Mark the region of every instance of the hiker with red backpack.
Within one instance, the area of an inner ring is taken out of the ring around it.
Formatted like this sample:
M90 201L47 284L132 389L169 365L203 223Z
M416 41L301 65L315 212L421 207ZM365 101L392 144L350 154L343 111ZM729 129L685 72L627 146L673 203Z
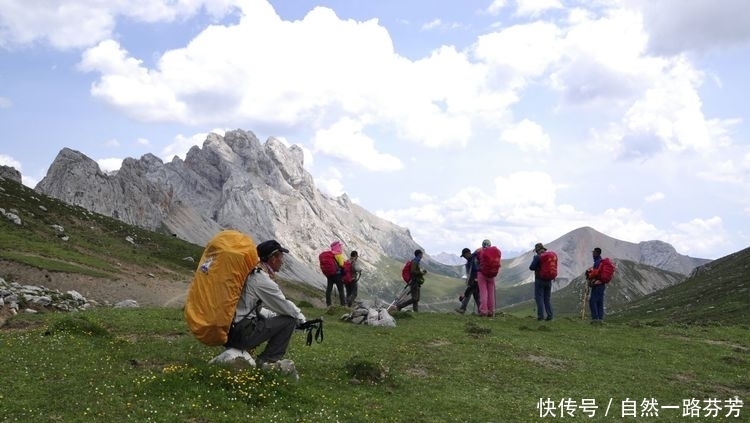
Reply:
M345 260L343 252L343 246L341 242L337 240L330 244L330 249L322 252L319 256L319 260L320 268L327 280L327 286L325 294L326 306L332 306L331 296L333 288L336 287L339 296L340 306L346 306L346 300L343 285L343 268Z
M541 242L535 245L535 254L529 267L535 274L534 293L537 310L537 321L545 320L549 321L553 319L553 313L551 303L551 294L552 282L557 276L557 256L555 252L547 250Z
M495 313L495 279L498 275L501 267L501 250L495 246L492 246L490 240L486 239L482 243L482 247L477 251L477 255L479 263L479 269L477 274L480 302L479 315L483 317L493 317Z
M613 276L615 268L614 264L611 259L601 257L601 248L597 247L592 250L593 266L586 271L586 276L590 289L589 307L591 312L591 324L599 324L603 323L604 315L604 296L606 284L610 282Z
M358 252L353 250L350 254L350 258L344 263L342 280L346 293L346 303L348 307L352 307L358 294L358 281L360 278L362 270L361 266L358 260Z
M418 312L418 304L420 297L421 286L425 281L424 275L428 272L421 267L421 260L423 256L423 252L418 248L414 253L414 258L406 263L402 272L402 278L405 278L405 274L408 267L408 272L409 280L404 280L410 290L410 295L408 300L399 302L396 304L389 307L388 311L391 311L395 307L399 311L407 306L412 305L413 312Z

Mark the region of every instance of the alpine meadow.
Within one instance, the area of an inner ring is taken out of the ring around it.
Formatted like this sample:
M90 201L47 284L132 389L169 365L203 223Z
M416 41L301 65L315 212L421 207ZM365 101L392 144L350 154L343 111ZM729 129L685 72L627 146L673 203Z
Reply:
M281 281L282 289L310 319L324 319L322 341L307 345L304 331L294 333L287 357L295 362L300 379L296 382L280 374L249 367L207 363L223 349L203 345L192 336L184 320L182 304L203 246L189 243L168 233L151 232L52 198L0 177L0 293L5 300L0 306L0 422L175 422L192 423L252 421L275 422L498 422L603 421L676 422L750 421L746 403L750 395L750 300L749 289L750 248L701 265L686 279L632 301L612 286L613 305L603 325L592 325L578 314L582 279L576 278L566 287L553 293L552 303L561 310L552 321L537 321L529 301L502 307L493 319L445 312L395 312L396 327L357 325L339 319L349 308L320 306L321 290L295 281ZM92 300L90 307L66 311L30 300L22 293L33 285L48 288L51 304L76 292ZM621 261L614 284L638 283L635 263ZM400 264L395 261L381 265L393 281L400 280ZM135 298L141 307L114 307L114 303ZM443 274L439 280L461 288L461 279ZM10 307L10 296L17 296L18 312Z

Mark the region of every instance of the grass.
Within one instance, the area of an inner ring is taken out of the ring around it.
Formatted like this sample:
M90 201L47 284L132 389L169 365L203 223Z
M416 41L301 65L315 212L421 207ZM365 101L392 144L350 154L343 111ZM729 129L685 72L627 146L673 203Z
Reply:
M661 410L657 422L682 422L683 400L696 399L703 405L714 399L723 404L736 396L745 402L750 392L750 334L748 326L697 326L631 321L594 326L573 318L540 323L534 319L504 315L492 319L437 313L397 313L397 328L360 326L338 320L339 308L327 314L321 309L303 308L306 316L325 318L325 340L305 347L303 333L295 333L287 356L296 362L301 379L295 383L278 374L206 363L222 349L203 346L188 331L180 310L168 308L119 309L99 308L84 312L25 314L14 316L0 333L0 399L3 421L65 422L118 421L161 422L234 422L244 420L278 422L434 422L543 421L537 406L540 401L595 401L601 414L611 398L613 405L608 418L596 417L598 421L619 420L623 401L657 400L660 405L680 405L680 410ZM592 420L576 407L572 421ZM742 408L740 418L731 421L747 421L747 410Z
M174 274L189 275L194 269L196 264L183 258L190 257L197 261L204 247L183 241L165 232L159 233L128 225L113 218L90 212L80 207L70 205L56 199L40 194L29 188L9 180L0 178L0 207L7 213L12 213L20 217L22 224L18 225L4 216L0 216L0 259L22 263L41 269L83 274L95 277L128 277L123 273L121 263L152 270L157 268Z

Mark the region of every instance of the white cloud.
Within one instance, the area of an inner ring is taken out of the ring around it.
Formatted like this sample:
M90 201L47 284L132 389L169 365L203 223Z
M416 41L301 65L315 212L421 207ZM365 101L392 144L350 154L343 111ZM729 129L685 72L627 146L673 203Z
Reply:
M507 5L507 0L493 0L486 10L488 14L494 15L498 15L502 9L506 7Z
M655 192L645 197L645 201L649 203L657 202L662 200L665 198L665 194L661 192Z
M435 19L422 25L422 30L429 30L433 29L438 28L442 25L442 21L438 18Z
M559 0L517 0L517 8L515 13L520 16L537 17L547 11L555 9L563 9L563 6Z
M542 152L550 152L551 141L549 136L540 125L527 119L525 119L520 122L507 128L501 135L501 139L505 142L513 144L523 151Z
M188 151L194 146L202 146L209 133L197 133L189 136L185 136L181 134L177 135L172 142L162 149L159 155L163 162L169 162L176 156L183 160L184 160ZM221 136L224 136L226 130L220 128L216 128L209 132L215 133Z
M151 144L148 138L140 137L135 140L137 145L145 146L149 146Z
M0 96L0 109L5 109L10 108L14 105L13 104L12 100L6 97L4 97Z
M420 203L426 203L434 201L435 199L434 197L428 194L424 193L414 192L415 193L411 193L409 197L412 201Z
M92 0L58 2L53 0L43 0L31 2L24 0L4 0L0 5L0 47L25 46L38 42L45 42L58 49L82 48L94 45L113 36L118 18L124 18L137 22L169 22L179 18L186 18L203 11L215 18L223 16L232 9L236 1L228 0L141 0L123 1L119 0L104 2Z
M658 1L642 0L635 3L643 12L644 26L649 33L649 48L656 53L670 55L686 51L702 51L748 44L750 40L750 3L744 0L722 0L720 4L710 0L693 0L686 2L682 0L662 0Z
M315 182L318 189L327 194L334 197L337 197L345 193L344 186L342 182L343 176L340 171L334 168L327 168L322 174L315 178Z
M21 162L20 162L12 157L4 154L0 154L0 165L8 166L14 168L20 172L22 168Z
M123 159L119 158L107 158L103 159L100 159L96 161L102 171L106 173L118 170L120 169L122 165Z
M318 130L313 139L315 151L345 160L365 169L373 171L392 171L402 169L404 164L397 158L391 155L381 153L376 150L374 140L364 133L362 123L349 118L343 118L328 128Z

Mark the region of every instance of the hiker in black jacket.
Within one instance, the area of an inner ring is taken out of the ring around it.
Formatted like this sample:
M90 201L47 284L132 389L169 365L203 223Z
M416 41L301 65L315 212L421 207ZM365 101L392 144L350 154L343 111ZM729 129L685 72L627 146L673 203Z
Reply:
M471 299L473 297L475 302L476 310L479 310L480 304L479 290L477 282L478 260L476 254L472 252L469 248L464 248L461 253L460 257L466 258L465 269L467 277L466 281L467 286L463 294L459 299L461 303L459 307L454 310L460 314L464 314Z

